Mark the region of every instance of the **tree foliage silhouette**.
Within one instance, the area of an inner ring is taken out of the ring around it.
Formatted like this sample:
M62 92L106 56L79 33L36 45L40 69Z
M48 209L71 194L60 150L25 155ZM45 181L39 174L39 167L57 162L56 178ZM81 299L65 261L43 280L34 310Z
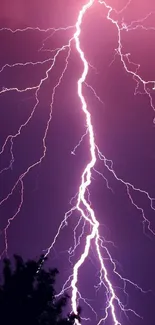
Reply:
M57 269L49 269L46 271L43 267L43 256L38 261L30 260L25 263L20 256L14 255L15 267L13 268L10 260L6 259L4 260L3 275L3 280L0 286L0 323L3 325L53 325L70 325L74 324L75 317L79 319L79 316L72 315L64 317L65 310L69 297L65 295L58 299L55 298L56 293L54 288L56 277L58 273Z

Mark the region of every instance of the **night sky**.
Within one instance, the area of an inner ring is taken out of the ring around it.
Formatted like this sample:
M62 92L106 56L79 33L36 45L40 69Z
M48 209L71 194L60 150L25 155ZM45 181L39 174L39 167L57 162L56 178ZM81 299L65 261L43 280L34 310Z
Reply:
M81 108L81 104L77 91L77 82L83 71L83 64L72 40L70 49L68 45L76 30L75 26L79 12L87 1L75 0L30 0L1 0L0 21L0 149L0 230L0 246L1 258L7 256L11 257L14 253L20 254L25 258L37 258L50 247L66 212L75 205L83 171L90 160L90 149L85 116ZM132 74L126 72L117 50L118 46L118 31L115 24L107 19L108 10L96 1L85 15L81 27L80 44L89 65L89 70L83 90L88 109L91 114L96 144L102 154L108 159L107 164L109 170L99 158L96 150L97 162L92 173L92 182L86 194L86 198L91 205L100 224L100 233L104 246L111 255L116 266L116 271L125 279L132 282L123 282L114 272L105 249L102 249L103 260L116 293L125 308L134 310L140 317L129 311L124 313L115 301L116 314L121 325L155 325L155 201L149 198L155 198L155 123L155 98L152 81L146 85L145 92L143 82L137 83ZM118 23L120 29L123 23L131 28L121 30L122 50L124 61L129 70L137 73L144 81L155 80L155 4L153 0L106 0L113 10L110 17ZM48 256L50 266L58 267L60 273L57 285L58 293L65 282L72 274L74 266L83 251L86 237L90 232L90 225L81 218L77 210L68 218L68 224L62 229ZM99 288L100 267L95 248L94 242L92 242L89 256L79 271L78 288L82 298L78 300L83 309L82 316L91 320L81 324L97 324L101 318L105 317L106 299L106 291L103 285ZM65 47L56 58L55 62L45 81L37 88L51 66L58 49ZM68 65L60 84L56 89L52 106L53 92L65 68L66 60L70 50ZM39 163L44 151L43 142L48 121L49 123L45 142L47 150L44 159ZM74 234L81 241L73 256ZM105 324L114 325L110 312ZM22 182L18 181L25 172ZM133 184L127 187L124 182ZM65 287L71 286L69 281ZM133 190L132 185L138 190ZM71 290L66 290L71 295ZM34 168L28 169L34 164Z

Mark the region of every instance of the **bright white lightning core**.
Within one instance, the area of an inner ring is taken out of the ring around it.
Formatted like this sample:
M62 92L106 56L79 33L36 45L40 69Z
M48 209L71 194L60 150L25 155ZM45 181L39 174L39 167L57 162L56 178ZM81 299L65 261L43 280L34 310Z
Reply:
M102 254L106 255L112 266L113 272L123 283L124 292L126 295L126 283L128 282L144 293L144 291L136 284L130 280L122 277L117 271L117 266L108 249L104 244L104 240L100 234L100 225L91 204L90 199L89 187L92 181L92 169L104 177L96 168L95 164L98 159L102 160L110 173L112 173L116 180L120 182L125 186L129 199L136 209L140 210L143 219L144 231L146 226L151 233L155 235L150 223L141 207L134 202L131 191L138 192L146 196L150 204L151 209L154 210L153 203L154 198L151 197L147 191L137 188L132 184L124 180L117 176L113 168L113 162L107 159L100 150L95 142L94 130L87 101L83 94L83 85L90 87L97 99L101 100L97 95L94 89L87 84L87 76L89 69L89 63L86 59L84 51L81 47L80 39L83 21L88 10L97 2L104 7L108 11L107 18L116 28L118 37L118 45L116 52L120 59L126 72L131 75L136 83L135 93L138 93L139 83L143 86L144 93L149 97L150 105L155 112L151 94L147 86L151 84L153 89L155 85L155 81L151 80L143 80L138 73L139 69L139 65L129 61L129 54L123 54L122 50L121 31L125 29L128 30L135 29L141 26L146 17L138 21L135 21L128 26L123 23L119 27L119 23L111 17L111 13L115 10L104 1L98 0L88 0L81 8L74 26L69 26L65 28L52 29L53 34L59 31L70 29L74 31L68 43L60 48L50 51L52 55L52 59L46 59L50 64L49 68L45 71L45 77L40 80L39 84L23 89L18 89L17 87L9 88L4 88L0 91L0 95L10 91L18 92L26 92L34 89L36 102L29 117L20 127L16 134L8 135L1 149L0 154L2 155L9 141L11 142L10 152L11 156L10 164L0 172L5 172L13 166L14 160L13 147L14 145L13 140L20 136L23 129L27 126L34 114L39 103L39 93L41 88L48 78L51 71L55 65L57 59L62 51L67 51L64 67L60 76L56 82L52 92L52 99L50 105L50 112L42 141L43 152L40 158L27 168L18 178L8 195L1 200L0 206L9 199L19 184L21 188L20 202L14 215L9 219L6 228L3 230L5 235L5 248L3 253L7 253L8 246L7 231L10 224L20 212L24 198L24 179L27 174L44 159L47 151L46 142L47 135L52 116L52 112L56 93L67 69L71 51L74 43L78 55L83 65L83 70L81 75L77 81L77 95L79 98L82 111L86 126L86 132L81 138L79 143L72 152L74 155L77 148L82 143L84 136L89 139L88 149L90 154L90 159L84 169L82 174L78 192L72 200L76 200L76 204L66 213L52 242L48 248L45 255L46 257L50 252L60 235L61 231L67 224L69 218L73 215L75 211L78 211L80 218L73 231L74 235L74 245L69 250L69 261L75 254L77 248L80 244L82 236L86 240L80 255L73 267L71 276L67 279L63 286L62 290L59 295L69 289L72 291L71 300L72 311L76 314L78 313L78 306L80 299L96 314L96 325L105 323L111 316L112 321L112 325L120 325L121 321L117 313L118 309L126 314L129 312L133 313L138 317L142 317L133 310L124 306L117 294L109 273L104 261ZM100 266L99 273L99 281L98 288L104 286L106 293L106 306L104 306L103 316L99 321L95 311L89 302L82 297L78 287L79 277L79 273L89 255L92 243L94 244L98 261ZM31 65L41 65L45 62L27 62L23 64L19 62L13 65L7 64L0 69L0 73L6 68L10 69L13 67ZM82 220L84 221L81 233L79 237L76 232ZM0 30L9 30L13 33L23 32L31 28L29 27L24 30L18 29L14 31L6 28ZM135 72L129 69L126 62L131 63L137 68ZM91 232L86 236L84 228L87 223ZM122 12L126 10L132 0L129 0L121 11ZM85 316L83 309L82 322L89 321ZM45 43L51 35L44 40ZM76 324L81 323L77 319ZM51 29L44 30L45 33ZM108 181L106 178L107 186L108 188ZM44 31L38 28L38 31Z
M90 205L85 198L86 191L89 186L91 182L91 169L95 166L96 160L96 152L94 134L93 127L91 121L91 116L88 110L84 97L82 93L82 86L85 81L88 71L88 63L85 58L84 53L81 49L80 44L80 39L81 25L83 17L85 13L94 2L94 0L90 0L80 11L76 25L76 32L74 35L77 50L80 56L83 63L84 68L83 73L81 77L78 81L78 94L80 98L83 110L86 118L86 122L88 129L89 135L89 139L91 158L82 175L82 179L78 194L78 198L76 207L79 211L84 219L88 221L87 215L81 207L81 203L85 207L88 214L91 222L92 230L90 234L86 238L86 242L84 250L80 258L74 266L73 271L73 280L71 281L72 293L72 304L73 312L77 315L77 296L78 290L77 286L78 280L78 272L87 257L89 253L92 240L95 240L96 250L100 263L101 267L100 272L102 282L102 277L108 293L109 293L108 305L106 309L106 315L109 308L111 309L112 316L114 324L118 325L119 323L116 316L114 303L113 303L115 299L119 300L118 299L115 294L112 284L108 278L108 274L103 261L102 256L100 249L99 223L96 218L93 210Z

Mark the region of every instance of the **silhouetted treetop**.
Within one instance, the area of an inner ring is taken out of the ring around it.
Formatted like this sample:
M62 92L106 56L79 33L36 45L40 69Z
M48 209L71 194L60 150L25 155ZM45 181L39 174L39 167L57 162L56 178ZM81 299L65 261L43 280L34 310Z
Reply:
M14 268L9 259L5 259L4 263L2 281L0 285L0 323L3 325L49 325L70 325L74 324L74 320L79 317L72 315L64 317L65 313L65 308L67 304L69 297L67 294L63 295L60 299L55 298L56 292L54 286L55 286L56 276L58 273L58 269L48 269L48 272L43 268L44 264L43 263L44 259L42 255L39 261L29 260L25 263L20 256L14 254Z

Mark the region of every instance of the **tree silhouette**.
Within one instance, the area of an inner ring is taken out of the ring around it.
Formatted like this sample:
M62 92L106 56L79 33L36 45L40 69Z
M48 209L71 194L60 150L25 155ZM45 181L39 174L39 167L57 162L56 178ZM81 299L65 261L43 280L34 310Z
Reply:
M46 271L43 267L43 256L38 261L30 260L25 263L20 256L14 255L15 267L13 268L9 259L4 259L3 276L3 280L0 286L0 323L3 325L53 325L73 325L76 317L80 322L79 316L72 315L64 317L64 311L70 296L64 295L58 299L55 298L56 293L54 288L56 277L58 273L58 269L49 269Z

